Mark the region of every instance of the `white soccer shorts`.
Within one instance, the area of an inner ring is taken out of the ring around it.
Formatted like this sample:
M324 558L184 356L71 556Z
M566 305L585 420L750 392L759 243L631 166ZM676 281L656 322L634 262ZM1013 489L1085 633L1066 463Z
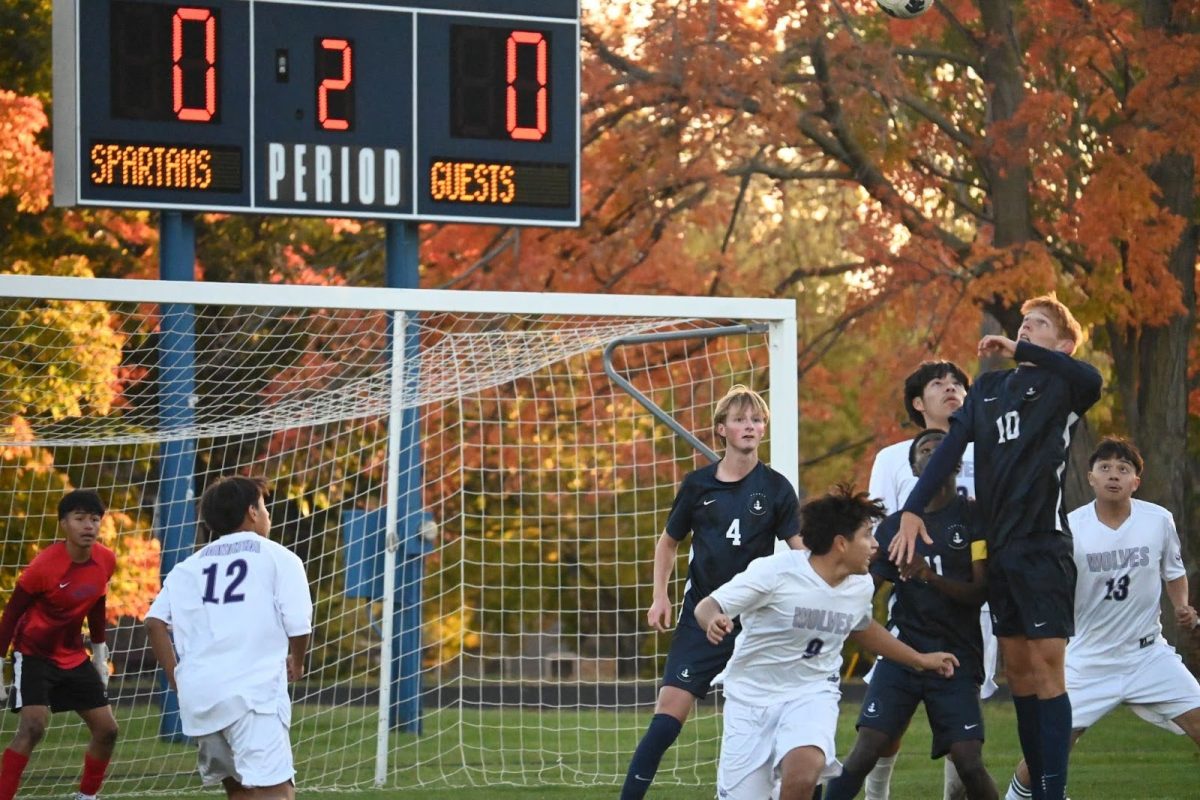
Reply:
M1066 678L1068 693L1072 708L1072 728L1079 729L1090 727L1120 704L1129 705L1134 713L1143 719L1177 734L1183 734L1182 729L1170 720L1200 706L1200 684L1184 665L1180 657L1170 645L1158 642L1138 652L1138 661L1126 669L1115 671L1110 668L1074 669L1067 665Z
M717 780L719 800L763 800L771 795L782 759L792 749L809 745L818 748L825 754L825 768L821 776L822 781L840 775L842 767L835 757L835 741L840 693L821 686L806 696L770 707L751 706L727 698L723 712L723 732Z
M287 723L279 714L249 712L238 721L218 732L195 737L198 747L198 771L205 786L217 784L227 778L233 778L246 788L275 786L293 780L295 773Z

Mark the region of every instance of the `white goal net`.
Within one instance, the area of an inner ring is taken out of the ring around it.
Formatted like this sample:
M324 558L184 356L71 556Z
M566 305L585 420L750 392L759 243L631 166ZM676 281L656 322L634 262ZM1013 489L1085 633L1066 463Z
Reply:
M20 571L38 550L58 538L55 504L70 487L96 488L109 506L102 539L117 552L118 568L109 590L110 697L122 732L103 792L112 796L196 790L194 750L182 738L143 632L142 619L160 583L160 571L189 555L197 540L194 500L215 477L235 473L265 476L271 486L272 536L303 558L315 604L315 628L306 676L294 686L293 740L299 789L419 788L503 784L618 784L649 718L670 636L647 629L652 553L680 479L708 459L674 425L712 448L711 407L733 382L764 391L773 410L768 460L796 482L795 306L790 302L752 299L612 297L196 284L0 276L0 599L7 599ZM87 731L73 714L57 714L25 773L22 796L60 798L77 787ZM703 703L663 762L657 784L712 783L719 733L716 703ZM685 548L676 571L673 599L681 598ZM6 713L0 737L10 737L17 719Z

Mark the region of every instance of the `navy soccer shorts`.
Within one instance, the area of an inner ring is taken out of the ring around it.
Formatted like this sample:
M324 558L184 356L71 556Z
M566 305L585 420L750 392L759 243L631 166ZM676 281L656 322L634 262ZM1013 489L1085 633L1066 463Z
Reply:
M884 659L878 662L868 688L856 726L881 731L894 740L903 735L919 703L924 702L932 734L931 758L939 758L947 754L954 743L962 741L984 740L984 729L978 685L971 677L956 675L948 680L932 673L917 673Z
M93 664L88 660L69 670L62 669L47 659L15 653L13 663L14 684L9 696L9 707L15 713L25 706L49 706L52 712L67 711L84 711L109 705L109 701L106 690Z
M1019 636L1033 639L1050 638L1068 638L1074 634L1074 598L1077 572L1073 557L1073 543L1070 537L1059 533L1043 534L1013 540L998 552L990 554L988 562L988 598L996 636Z
M719 646L711 644L690 613L685 611L675 629L669 650L663 677L663 684L683 689L699 699L704 699L710 690L713 679L723 670L732 654L735 640L740 628L736 629L732 635L727 635Z

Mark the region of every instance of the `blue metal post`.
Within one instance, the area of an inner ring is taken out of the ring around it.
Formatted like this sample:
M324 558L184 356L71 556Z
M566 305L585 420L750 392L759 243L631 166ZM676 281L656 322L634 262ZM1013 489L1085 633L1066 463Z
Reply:
M170 438L162 444L160 452L160 484L156 517L161 549L160 575L164 579L173 567L192 553L195 541L194 480L196 448L195 440ZM193 424L195 403L194 310L189 303L162 304L159 343L159 418L161 432L169 436L173 430L186 429ZM162 212L160 220L160 276L162 280L189 281L193 279L195 256L194 225L192 215L176 212ZM162 739L177 742L185 741L179 716L178 697L166 685L165 674L160 668L158 675L162 713L159 732Z
M422 541L418 532L423 518L422 470L418 408L408 407L403 410L401 421L397 520L400 542L395 573L398 584L394 597L392 647L392 685L389 727L411 733L421 733L421 587L423 576ZM410 222L389 221L386 225L386 278L388 286L394 288L419 288L419 247L418 224ZM408 323L403 332L393 329L392 347L402 343L405 349L403 382L406 387L414 387L418 379L419 336L416 324Z

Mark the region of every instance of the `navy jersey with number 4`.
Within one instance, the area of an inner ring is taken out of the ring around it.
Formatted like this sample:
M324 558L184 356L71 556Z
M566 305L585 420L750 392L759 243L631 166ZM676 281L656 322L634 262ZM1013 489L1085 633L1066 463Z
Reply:
M888 627L901 641L920 652L950 651L959 659L958 673L971 676L978 684L983 680L982 657L983 644L979 616L980 603L964 604L951 599L930 585L914 581L900 581L898 569L887 557L887 548L898 530L901 516L898 512L884 519L875 531L880 550L870 566L871 574L894 584L889 613ZM926 561L934 572L949 580L968 582L973 578L972 563L986 557L986 543L976 515L976 503L957 495L949 505L935 512L921 514L933 543L929 545L919 538L916 543L916 556Z
M692 532L687 586L683 609L690 613L703 598L744 570L753 559L774 553L775 540L786 540L799 533L799 505L795 490L786 478L760 461L743 479L731 483L716 478L718 464L712 464L690 473L685 477L677 494L665 527L666 533L678 542Z
M994 555L1011 540L1037 533L1070 532L1061 496L1071 432L1082 415L1099 399L1103 379L1094 367L1065 354L1019 340L1014 357L1020 364L1014 369L984 373L975 381L962 407L952 415L950 430L906 501L903 510L919 513L954 467L968 442L975 442L976 494L990 552Z

